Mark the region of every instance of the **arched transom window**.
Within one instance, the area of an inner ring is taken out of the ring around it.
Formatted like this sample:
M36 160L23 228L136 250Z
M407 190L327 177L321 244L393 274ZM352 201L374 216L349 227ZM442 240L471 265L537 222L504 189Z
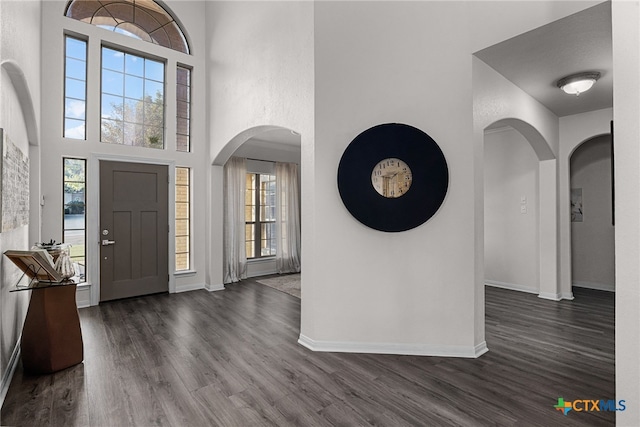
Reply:
M68 3L65 16L119 33L166 47L189 54L189 47L183 32L173 17L161 6L153 0L73 0Z

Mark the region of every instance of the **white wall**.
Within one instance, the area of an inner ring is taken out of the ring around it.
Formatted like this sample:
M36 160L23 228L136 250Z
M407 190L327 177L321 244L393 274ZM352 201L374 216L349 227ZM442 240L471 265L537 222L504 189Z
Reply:
M631 403L624 412L617 412L616 424L623 426L640 426L640 355L640 269L640 192L640 120L640 54L640 3L636 1L614 1L612 5L613 29L614 102L614 147L616 192L615 197L616 224L615 228L616 280L616 397Z
M39 2L2 1L0 5L0 63L2 63L0 81L0 126L10 141L18 147L26 156L37 157L38 147L30 144L37 144L39 138L38 115L34 115L34 107L39 109L40 101L40 17L41 10ZM11 368L15 368L15 352L28 306L29 292L9 292L19 279L21 272L5 257L0 255L0 403L4 398L10 379ZM24 250L29 248L30 229L38 231L38 223L28 225L0 233L0 254L10 249ZM31 175L39 176L39 172L31 167ZM31 189L32 199L38 200L33 187Z
M582 189L583 218L581 222L572 222L571 232L572 260L572 278L574 286L578 286L606 290L615 291L614 237L614 227L612 223L611 186L611 138L608 134L587 141L575 150L571 158L571 189Z
M306 262L303 284L301 341L312 348L343 351L414 352L424 354L479 355L484 350L483 235L482 144L474 145L472 78L472 52L495 42L495 34L505 35L503 24L507 24L511 36L561 17L571 8L573 13L586 5L573 3L560 13L555 4L544 2L528 3L524 9L499 6L499 2L486 4L487 8L500 13L482 14L482 21L474 19L486 3L415 2L411 3L318 2L315 6L315 75L316 79L315 142L312 170L302 176L313 179L313 216L310 229L303 228L303 236L312 236L313 269ZM423 129L439 143L449 163L451 180L448 195L439 212L421 227L404 233L390 234L376 232L361 225L350 216L340 201L335 182L337 165L344 149L353 138L368 127L385 122L404 122ZM532 108L528 102L521 110L541 122L551 113ZM555 236L555 202L551 208L550 235ZM557 146L557 119L542 130L550 129ZM491 111L481 111L481 117L496 117ZM489 108L494 108L489 99L482 99ZM309 254L309 238L303 252ZM555 245L550 257L555 263ZM439 328L424 328L437 323Z
M222 166L236 149L249 139L262 133L266 127L278 127L293 130L301 134L302 165L312 163L314 74L313 65L313 3L305 1L295 2L206 2L208 58L209 142L211 146L211 171L210 192L213 198L210 213L209 258L211 286L222 287L222 234L223 226L222 203ZM302 193L304 199L310 184L302 178ZM303 256L311 256L311 248L303 242ZM303 217L305 210L313 215L311 204L303 202Z
M430 2L399 3L383 2L318 2L315 6L315 73L316 81L314 171L315 224L312 231L315 242L311 289L307 286L308 270L304 263L301 342L315 350L443 354L472 357L484 352L484 338L477 340L474 334L473 208L473 153L463 142L472 140L471 67L466 26L469 14L458 5ZM394 122L412 125L428 133L440 146L448 163L450 179L448 193L439 211L427 222L416 229L399 233L385 233L367 228L351 216L340 199L336 183L337 166L346 147L358 134L374 125Z
M529 142L515 129L508 127L485 132L484 145L485 154L484 162L485 185L484 190L485 228L485 273L486 283L511 289L539 293L539 267L538 184L538 159Z
M42 212L42 239L62 241L62 158L68 156L88 159L87 168L87 245L88 277L92 304L97 304L99 297L98 241L99 237L98 199L99 185L99 159L105 159L168 164L171 175L175 166L190 167L193 175L192 204L192 273L171 275L170 291L178 291L206 287L206 233L197 231L206 229L209 199L207 190L209 147L206 140L206 89L207 83L204 60L206 51L204 2L168 1L164 2L183 24L190 42L191 55L186 54L99 28L64 16L66 1L43 1L43 15L47 16L47 25L43 26L42 39L47 48L42 50L42 62L48 66L42 76L43 98L61 102L47 102L42 108L42 132L46 137L42 144L42 194L46 200ZM150 54L166 59L165 70L165 150L100 143L100 46L103 40L125 49ZM64 35L66 31L88 37L87 126L87 141L62 138L63 110ZM175 68L178 63L193 67L192 82L191 153L175 152L175 139L176 121L170 118L175 117ZM173 273L174 259L173 220L175 213L171 207L175 192L169 191L170 242L169 271Z

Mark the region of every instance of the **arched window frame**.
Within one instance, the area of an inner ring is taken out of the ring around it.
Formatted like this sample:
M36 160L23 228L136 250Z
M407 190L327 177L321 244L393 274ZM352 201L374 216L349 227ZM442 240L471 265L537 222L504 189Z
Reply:
M190 48L187 36L179 22L163 5L153 0L70 0L65 9L65 16L134 38L169 48L183 53L190 54Z

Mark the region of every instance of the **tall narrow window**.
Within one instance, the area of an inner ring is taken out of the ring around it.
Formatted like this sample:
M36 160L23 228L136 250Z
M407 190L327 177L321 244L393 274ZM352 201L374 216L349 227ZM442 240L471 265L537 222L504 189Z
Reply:
M65 87L64 130L63 137L77 139L86 139L86 102L87 58L87 45L86 41L67 36L65 38Z
M63 242L71 245L70 253L72 262L79 264L76 272L81 282L85 282L86 238L86 160L73 158L63 158L63 165L64 174L63 183L63 195L64 199L63 208L64 208L63 215L64 219L63 224Z
M176 200L175 204L176 222L175 227L176 247L175 251L176 261L175 271L180 271L189 270L190 266L190 169L185 167L176 167Z
M190 113L191 79L191 70L185 67L177 66L177 132L176 136L177 144L177 151L190 152Z
M113 49L102 47L102 71L101 142L164 149L164 63Z
M274 174L260 174L248 173L246 177L245 209L246 247L246 254L247 258L256 258L276 255L276 220L275 216L276 200L276 179Z

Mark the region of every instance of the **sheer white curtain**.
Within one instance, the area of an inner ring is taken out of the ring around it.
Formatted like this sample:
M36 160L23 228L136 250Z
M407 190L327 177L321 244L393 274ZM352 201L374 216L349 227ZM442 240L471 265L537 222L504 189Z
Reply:
M246 173L246 162L245 158L231 157L224 167L224 265L224 283L230 283L237 282L246 277L247 263L245 244L245 211Z
M276 235L278 236L276 250L276 265L278 273L283 273L300 272L301 266L300 258L301 246L301 239L299 189L298 166L293 163L282 163L278 162L276 165Z

